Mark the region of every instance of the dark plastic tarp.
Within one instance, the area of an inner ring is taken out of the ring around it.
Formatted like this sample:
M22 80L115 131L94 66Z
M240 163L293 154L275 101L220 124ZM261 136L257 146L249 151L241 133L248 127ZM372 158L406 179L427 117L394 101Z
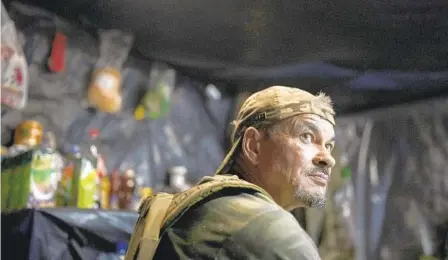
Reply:
M122 241L128 242L137 218L137 212L117 211L85 210L63 208L65 209L27 209L7 214L3 213L1 217L2 225L1 259L14 259L17 260L34 259L57 260L61 259L68 260L92 260L111 259L119 260L116 254L116 244ZM115 258L105 258L107 256Z

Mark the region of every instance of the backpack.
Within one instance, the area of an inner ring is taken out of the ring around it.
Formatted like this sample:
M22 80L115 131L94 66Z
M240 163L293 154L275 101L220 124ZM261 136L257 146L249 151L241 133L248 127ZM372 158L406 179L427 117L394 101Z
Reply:
M139 216L129 243L125 258L125 260L143 260L153 259L159 243L164 231L172 225L190 208L212 194L225 189L233 189L250 190L259 192L270 201L274 200L260 187L240 179L235 175L217 175L212 177L204 177L200 183L192 188L183 192L177 194L157 193L145 199L141 204L139 210Z

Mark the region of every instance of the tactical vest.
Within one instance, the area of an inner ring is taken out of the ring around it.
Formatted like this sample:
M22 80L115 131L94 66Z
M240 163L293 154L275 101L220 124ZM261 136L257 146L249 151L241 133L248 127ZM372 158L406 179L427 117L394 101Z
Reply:
M206 177L196 186L179 194L157 193L143 201L139 209L139 216L129 243L126 255L125 260L143 260L153 259L161 237L163 236L164 231L174 224L188 209L213 194L224 189L231 189L250 190L259 192L268 200L273 201L269 194L261 188L255 185L240 179L236 176L222 175L217 175L212 177Z

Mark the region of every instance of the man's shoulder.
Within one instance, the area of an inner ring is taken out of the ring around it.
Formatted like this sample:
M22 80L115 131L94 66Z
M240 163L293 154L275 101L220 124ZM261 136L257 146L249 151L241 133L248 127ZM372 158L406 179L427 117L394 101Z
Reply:
M213 195L202 204L203 209L208 210L212 210L215 208L219 208L223 211L227 211L229 213L235 212L235 213L239 212L251 215L255 213L259 213L264 211L279 210L284 210L279 206L272 200L268 198L263 194L259 192L245 192L236 190L236 191L231 190L229 191L223 191L213 196Z
M212 232L215 230L225 230L226 235L229 235L241 229L245 226L253 219L268 212L278 212L278 214L290 214L284 210L273 201L267 198L265 195L255 191L250 192L246 191L241 191L237 189L227 189L210 195L205 198L199 203L185 212L184 216L179 220L194 219L201 221L194 221L199 226L204 227L204 226ZM191 228L195 230L195 224L192 224ZM201 231L205 231L202 227Z
M263 194L255 191L244 191L236 189L227 189L209 195L184 213L167 231L162 241L160 250L168 250L172 243L176 244L176 251L182 251L182 254L190 256L192 259L221 257L218 259L233 259L242 256L258 255L262 253L275 258L260 257L256 259L285 259L275 257L278 250L294 256L308 252L315 253L312 242L292 215ZM317 259L315 258L296 258L300 259ZM290 250L298 250L301 252L292 251ZM168 239L172 242L167 243Z
M299 224L292 214L282 209L280 210L269 210L261 212L254 217L238 230L235 230L220 250L219 259L232 259L236 258L255 259L290 259L313 260L320 259L316 245L311 238Z
M218 216L214 223L219 226L228 228L228 237L222 247L220 253L223 259L230 259L245 256L257 255L261 259L320 259L315 244L306 232L299 224L292 214L288 212L270 200L265 199L262 194L254 193L242 193L232 196L225 196L214 199L202 204L203 216L210 216L210 220ZM285 258L279 258L280 255L289 256Z
M241 219L240 223L253 217L261 213L274 210L280 211L284 211L281 207L277 205L271 197L261 188L255 185L242 180L235 176L215 176L204 178L195 188L191 189L190 194L186 193L183 197L200 197L199 202L191 208L197 214L215 217L217 221L222 218L234 220ZM198 201L196 198L191 201Z
M253 233L259 233L262 229L265 235L273 237L279 234L285 234L285 232L278 232L277 228L280 227L285 228L293 232L303 234L307 237L306 233L291 213L285 210L271 200L266 199L262 194L256 192L254 193L242 193L231 196L224 196L214 199L208 201L199 207L201 213L205 216L209 216L213 218L220 216L216 220L221 219L227 223L239 223L232 231L239 232L243 230L249 230L254 231ZM254 232L258 229L258 232Z
M295 232L304 232L292 214L282 208L273 201L267 198L263 194L256 192L243 192L227 191L216 195L209 198L192 210L192 214L195 219L201 219L200 223L212 229L216 228L221 229L225 227L226 233L230 236L244 229L248 229L272 226L272 223L280 223ZM271 236L278 235L274 231Z
M206 213L212 211L232 221L237 221L240 223L250 222L250 220L268 213L273 214L287 218L291 218L295 220L293 216L273 201L272 199L268 198L263 194L259 192L243 192L231 193L232 191L222 194L208 200L200 206L202 212Z

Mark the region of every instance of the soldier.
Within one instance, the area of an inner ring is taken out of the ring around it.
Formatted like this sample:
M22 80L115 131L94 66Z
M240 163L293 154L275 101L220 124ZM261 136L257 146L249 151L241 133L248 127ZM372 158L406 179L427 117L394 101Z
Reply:
M206 177L196 186L175 196L164 194L149 199L142 204L139 219L129 246L126 259L253 259L281 259L302 260L320 259L316 246L289 211L299 207L323 207L326 201L325 196L327 186L335 161L331 154L334 144L334 112L330 98L322 94L315 96L301 89L279 86L274 86L255 93L244 102L234 122L233 145L214 177Z

